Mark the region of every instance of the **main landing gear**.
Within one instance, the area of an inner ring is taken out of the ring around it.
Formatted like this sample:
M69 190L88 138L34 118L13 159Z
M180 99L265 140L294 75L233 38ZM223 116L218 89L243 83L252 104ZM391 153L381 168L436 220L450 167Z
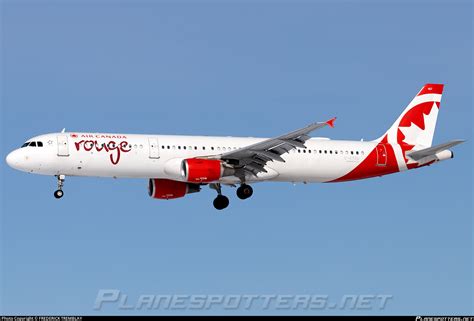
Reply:
M64 193L62 189L64 184L65 179L65 175L57 175L57 184L58 188L54 193L54 197L57 199L59 199L63 197Z
M214 199L213 203L214 207L218 210L222 210L228 207L229 203L229 198L223 195L222 194L222 188L220 183L216 183L214 184L210 184L210 188L216 190L218 194L216 198ZM244 200L251 197L253 194L253 190L251 186L246 184L242 184L237 190L237 194L238 198Z
M214 189L217 191L218 195L214 200L213 203L214 207L218 210L222 210L229 206L229 200L227 196L222 195L222 190L221 185L220 183L210 184L210 188Z
M246 184L242 184L237 190L237 195L240 199L244 200L251 197L253 194L253 190L251 186Z

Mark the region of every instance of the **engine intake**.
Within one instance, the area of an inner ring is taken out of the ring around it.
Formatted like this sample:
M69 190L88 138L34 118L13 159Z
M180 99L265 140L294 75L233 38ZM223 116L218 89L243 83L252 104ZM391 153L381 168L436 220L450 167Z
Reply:
M189 182L200 183L207 183L219 180L221 177L228 176L234 174L234 170L230 168L226 168L220 160L213 160L205 159L193 158L183 160L181 170L181 175L185 180Z
M157 199L174 199L183 197L187 194L198 192L200 191L200 185L187 183L172 180L164 179L149 179L149 185L148 192L151 197Z

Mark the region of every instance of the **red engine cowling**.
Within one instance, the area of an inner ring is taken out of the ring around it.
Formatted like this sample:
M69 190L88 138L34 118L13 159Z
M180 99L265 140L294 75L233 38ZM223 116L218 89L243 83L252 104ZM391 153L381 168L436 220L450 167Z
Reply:
M216 181L223 177L224 172L224 168L220 160L214 160L193 158L191 159L185 159L182 164L182 175L185 180L189 182L204 183Z
M172 180L164 179L150 179L149 182L149 190L148 190L150 197L157 199L174 199L178 198L183 197L187 194L201 191L200 190L200 185L187 183Z

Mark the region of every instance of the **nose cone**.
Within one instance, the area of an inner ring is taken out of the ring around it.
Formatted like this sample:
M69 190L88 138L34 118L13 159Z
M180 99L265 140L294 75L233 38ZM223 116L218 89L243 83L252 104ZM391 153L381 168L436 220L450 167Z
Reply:
M7 164L11 167L15 169L17 169L20 162L20 156L18 151L16 150L14 150L7 155L6 160Z

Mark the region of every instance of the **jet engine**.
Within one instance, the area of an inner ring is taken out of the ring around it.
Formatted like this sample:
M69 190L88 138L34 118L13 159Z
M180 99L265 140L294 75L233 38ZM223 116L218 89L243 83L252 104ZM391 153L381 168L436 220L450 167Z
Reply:
M149 179L149 185L148 192L151 197L157 199L174 199L183 197L187 194L198 192L200 191L200 186L197 184L186 183L172 180L164 179Z
M196 158L192 158L183 160L181 167L181 177L188 182L203 183L207 183L219 180L222 177L229 176L234 174L234 169L225 167L222 161L218 160L202 159Z

